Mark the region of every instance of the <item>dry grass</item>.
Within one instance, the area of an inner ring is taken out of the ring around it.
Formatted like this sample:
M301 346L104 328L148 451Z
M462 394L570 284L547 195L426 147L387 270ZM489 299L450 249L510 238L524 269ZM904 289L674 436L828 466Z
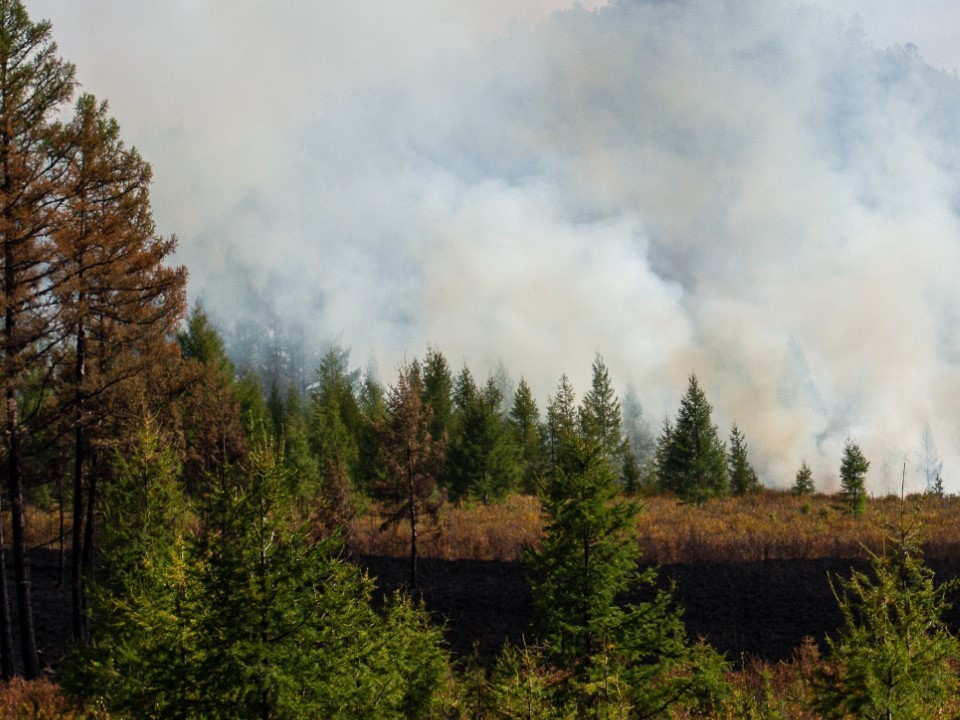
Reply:
M18 678L0 686L0 720L52 720L56 719L77 720L84 718L107 718L105 714L89 713L78 711L72 703L67 700L56 684L44 679L32 681L26 681Z
M770 492L754 497L717 499L700 506L686 505L667 497L646 498L637 523L637 538L644 561L657 564L746 562L771 560L838 558L865 559L869 550L879 551L885 538L894 533L901 523L901 501L895 497L872 499L863 518L851 516L837 498L825 496L802 498L783 493ZM538 544L543 530L543 521L536 498L515 495L499 505L444 506L436 524L424 527L420 543L421 556L445 559L521 560L524 547ZM905 524L919 526L927 560L957 558L960 548L960 497L908 497L905 507ZM408 552L409 528L403 523L380 532L382 517L375 504L368 513L354 521L351 532L351 551L360 554L400 557Z
M537 543L542 533L543 524L538 501L530 496L512 496L502 503L487 505L445 505L441 510L436 522L425 522L419 534L419 551L421 556L452 560L462 559L507 561L521 559L524 547ZM378 506L373 505L367 513L352 523L350 548L355 554L400 557L409 553L409 524L401 523L381 531L382 517Z

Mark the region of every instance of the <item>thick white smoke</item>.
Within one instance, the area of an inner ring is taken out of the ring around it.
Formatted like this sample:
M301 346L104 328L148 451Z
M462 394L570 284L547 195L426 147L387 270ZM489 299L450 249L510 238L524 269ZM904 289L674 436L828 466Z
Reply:
M423 353L428 341L481 376L501 359L512 373L529 379L543 403L564 371L583 392L595 352L602 353L615 379L635 385L652 427L674 410L691 371L699 375L724 433L736 419L768 484L788 486L803 458L814 467L819 486L832 489L845 438L854 438L873 462L873 490L892 490L905 456L914 489L913 455L926 420L937 438L948 490L960 491L960 222L960 80L923 62L923 48L873 46L864 22L801 3L760 0L622 0L603 7L577 6L546 16L547 1L510 25L468 26L492 15L425 0L411 13L407 3L376 4L377 11L301 2L274 6L266 17L255 3L238 3L226 25L216 9L167 11L197 24L183 29L187 63L173 77L198 79L183 95L192 110L207 102L208 115L189 117L164 104L162 129L144 132L143 154L171 153L181 169L157 173L157 214L181 236L182 256L209 311L225 323L255 317L299 328L316 343L339 341L360 363L372 352L388 380L400 356ZM196 28L217 28L206 57ZM136 126L150 124L135 102L127 106ZM268 30L252 46L248 24ZM205 98L210 75L223 83ZM346 43L333 30L350 26Z

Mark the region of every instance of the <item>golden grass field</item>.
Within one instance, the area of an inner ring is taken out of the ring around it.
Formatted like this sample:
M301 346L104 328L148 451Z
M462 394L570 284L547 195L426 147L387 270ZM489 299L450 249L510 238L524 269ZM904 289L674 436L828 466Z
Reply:
M769 492L745 498L719 498L700 506L680 503L669 497L644 498L637 524L637 538L644 562L662 564L740 562L828 558L865 559L870 551L879 551L884 540L903 526L917 532L928 560L956 557L960 546L960 497L910 496L903 501L898 497L873 498L864 516L852 517L837 498L828 496L798 497L785 493ZM526 547L538 544L544 525L536 497L513 496L496 505L444 505L436 522L424 522L418 546L421 556L450 560L520 560ZM404 522L381 531L382 516L374 503L367 513L352 521L350 550L357 555L404 556L409 549L409 526Z

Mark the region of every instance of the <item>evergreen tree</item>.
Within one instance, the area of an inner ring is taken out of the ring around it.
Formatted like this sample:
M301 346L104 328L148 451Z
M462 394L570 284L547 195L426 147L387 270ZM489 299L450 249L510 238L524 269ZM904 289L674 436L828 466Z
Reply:
M659 468L660 489L672 492L682 499L699 503L711 497L725 494L729 488L726 464L726 451L711 418L712 409L695 376L690 375L688 389L682 401L675 424L664 447Z
M960 658L960 643L944 622L943 615L950 605L946 595L957 587L955 581L936 586L933 571L926 567L909 541L902 535L882 553L871 557L871 573L854 571L849 579L840 581L840 591L835 591L844 621L837 636L827 638L828 656L816 679L816 708L827 718L896 718L906 720L923 720L941 716L949 700L955 697L960 685L953 667Z
M353 495L359 462L359 441L361 415L357 397L357 387L360 379L358 371L350 371L348 364L349 353L339 348L331 348L322 358L318 372L318 381L311 394L310 415L310 436L311 446L318 462L323 485L322 492L328 522L344 526L353 512Z
M101 508L103 522L99 537L100 553L90 597L93 632L88 646L78 646L64 681L75 694L108 702L112 709L146 717L195 717L191 710L201 697L197 677L190 669L200 660L202 602L187 534L195 516L180 486L180 466L170 441L154 419L146 418L134 443L123 451L117 450L112 460L116 478L104 487Z
M612 710L642 718L663 712L672 704L707 695L716 688L725 663L705 645L691 646L687 641L681 617L668 591L659 591L651 602L623 605L617 601L629 591L655 582L655 570L637 571L638 550L633 535L638 505L620 498L618 482L600 447L578 439L568 449L565 461L547 481L542 498L547 530L540 550L530 554L536 630L551 663L570 673L565 696L575 698L579 717L603 717Z
M858 445L848 439L845 445L840 471L841 485L841 493L851 512L856 515L862 515L866 507L866 498L865 479L870 464L863 455Z
M584 438L600 447L605 457L615 472L619 474L623 466L625 446L622 423L621 405L613 390L608 371L599 354L594 361L592 368L592 380L591 387L582 400L579 413L581 432Z
M511 436L509 427L499 411L503 398L493 378L489 379L482 392L467 384L472 382L468 374L458 377L457 430L449 449L445 473L449 480L449 488L454 499L473 496L486 502L502 498L519 486L521 472L518 448Z
M574 391L565 373L560 379L556 394L548 399L546 413L545 434L547 442L549 472L555 472L557 467L567 460L567 455L575 449L579 440L579 427L577 419L577 407Z
M544 460L544 444L541 432L539 412L530 387L522 377L516 389L509 415L509 422L513 430L514 441L519 450L521 470L521 489L527 493L535 492L538 479L543 472Z
M813 495L816 490L812 475L812 471L804 460L796 474L794 483L791 489L792 494L803 496Z
M731 433L728 460L728 472L731 492L735 495L742 496L759 492L761 487L755 472L748 459L745 437L736 424L734 424Z
M388 598L381 612L371 607L372 583L359 569L336 558L336 547L329 541L313 542L290 501L284 461L268 442L253 447L246 469L222 473L212 485L197 519L189 522L170 500L171 467L160 448L137 454L135 463L122 465L125 492L105 506L111 521L101 568L104 579L96 596L98 631L95 643L81 657L71 678L74 689L114 712L149 718L408 718L433 716L449 672L438 629L431 627L423 610L401 597ZM156 523L143 524L144 512Z
M360 424L357 435L358 457L356 484L358 488L365 492L371 492L383 478L383 470L386 465L381 444L381 428L385 426L387 418L387 410L385 400L385 390L377 379L375 367L367 367L358 394L358 405L360 413Z
M453 378L445 356L438 350L432 347L428 347L423 366L423 379L424 393L423 402L431 408L432 418L430 432L432 437L439 438L450 435L450 426L452 421L453 405L452 407Z
M310 447L309 413L296 387L292 385L288 388L286 401L282 405L282 412L279 425L280 431L276 436L281 440L284 451L283 455L291 483L291 490L298 505L305 509L311 507L317 499L321 474L318 460Z

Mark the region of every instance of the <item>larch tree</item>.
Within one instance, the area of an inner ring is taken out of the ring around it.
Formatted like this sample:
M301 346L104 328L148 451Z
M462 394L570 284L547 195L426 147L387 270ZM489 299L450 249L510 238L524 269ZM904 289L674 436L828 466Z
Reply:
M149 200L150 168L135 151L124 147L117 123L107 115L107 106L84 94L78 102L74 119L64 132L73 148L69 157L68 194L61 208L61 219L52 233L57 259L52 286L65 336L66 386L60 395L73 418L73 523L72 570L74 637L79 640L82 634L81 554L89 567L93 541L98 476L86 470L95 460L93 453L102 451L136 430L122 427L120 419L132 417L143 411L139 398L144 392L128 392L137 380L153 377L179 359L170 338L183 315L186 270L165 265L175 248L176 239L159 237L155 232Z
M676 421L663 448L658 469L661 490L673 492L682 499L699 503L711 497L725 494L728 490L728 479L726 463L726 450L711 419L712 409L695 376L691 374L687 391L682 400Z
M49 22L33 23L19 0L0 0L0 247L2 251L2 371L4 400L5 474L6 492L10 503L14 565L16 580L18 617L23 673L28 678L36 677L40 670L33 625L30 571L26 537L22 443L25 423L21 403L27 370L49 365L49 354L60 338L55 308L49 296L49 275L54 259L49 235L64 191L66 149L56 139L58 132L55 115L72 95L75 83L73 66L58 57ZM3 661L4 674L10 668L9 661Z
M232 389L237 376L236 369L227 356L223 341L199 302L191 312L184 328L176 334L183 358L186 362L186 390L181 399L184 441L186 450L184 474L188 490L199 496L209 476L243 459L247 451L247 442L241 418L240 404Z
M396 384L388 389L385 401L386 414L380 427L380 441L385 465L383 477L377 488L377 494L386 504L389 514L383 526L406 521L410 529L410 587L417 587L418 537L422 515L435 515L441 502L436 481L442 471L445 458L445 449L442 439L433 439L429 430L432 417L429 407L422 402L423 388L419 364L402 364Z

